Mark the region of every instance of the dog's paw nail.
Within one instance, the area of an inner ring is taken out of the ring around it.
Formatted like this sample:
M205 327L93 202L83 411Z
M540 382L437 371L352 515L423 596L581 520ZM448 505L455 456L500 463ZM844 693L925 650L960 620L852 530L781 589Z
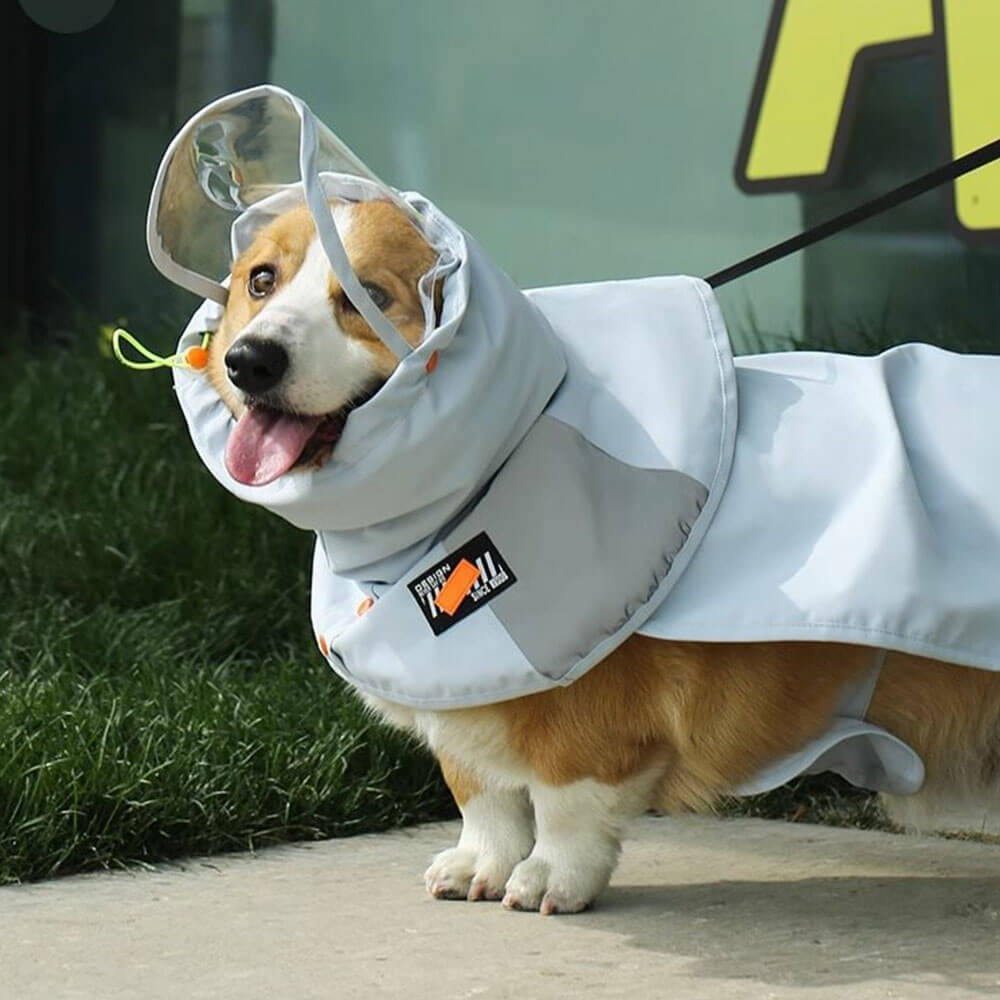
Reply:
M441 899L460 899L465 897L461 887L442 880L427 883L427 890L434 898Z
M542 900L539 911L544 916L579 913L587 908L589 904L583 900L575 900L560 898L549 891Z
M501 899L503 895L503 891L491 886L487 879L477 879L472 883L467 897L469 901L495 901Z

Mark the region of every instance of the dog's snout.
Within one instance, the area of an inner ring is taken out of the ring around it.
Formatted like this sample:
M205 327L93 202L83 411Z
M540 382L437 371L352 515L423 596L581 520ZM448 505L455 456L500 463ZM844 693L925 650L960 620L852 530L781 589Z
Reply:
M289 359L286 350L279 344L274 341L242 338L225 354L225 362L229 379L238 388L248 393L254 394L266 392L276 386L288 369Z

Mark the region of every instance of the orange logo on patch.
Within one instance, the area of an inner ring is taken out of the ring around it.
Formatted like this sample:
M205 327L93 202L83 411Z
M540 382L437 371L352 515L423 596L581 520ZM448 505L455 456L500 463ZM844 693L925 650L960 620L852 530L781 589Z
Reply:
M435 599L435 605L448 615L453 615L467 595L471 592L473 586L480 575L479 569L468 560L463 558L456 566L445 582Z

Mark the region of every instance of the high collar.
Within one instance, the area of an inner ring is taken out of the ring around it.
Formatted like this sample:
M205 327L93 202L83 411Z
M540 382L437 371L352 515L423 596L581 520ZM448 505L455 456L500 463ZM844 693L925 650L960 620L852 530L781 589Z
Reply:
M224 468L223 454L234 419L204 375L176 368L176 393L197 451L216 479L237 498L266 507L300 528L318 531L331 571L360 581L390 582L431 546L439 532L489 481L540 414L565 375L566 364L561 345L543 315L470 238L419 195L407 195L408 200L439 227L449 228L453 260L445 280L442 318L371 399L350 414L331 460L317 470L296 470L258 488L237 483ZM181 350L222 318L219 307L207 302L192 320L181 339ZM428 360L437 352L437 364L428 372Z

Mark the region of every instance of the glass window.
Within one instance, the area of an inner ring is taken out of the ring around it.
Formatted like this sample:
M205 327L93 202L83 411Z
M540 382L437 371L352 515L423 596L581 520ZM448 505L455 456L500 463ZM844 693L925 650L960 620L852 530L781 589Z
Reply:
M14 298L34 309L57 287L106 316L152 309L180 314L194 303L165 284L146 262L143 228L146 197L159 156L181 120L213 97L266 79L294 91L388 182L426 193L480 241L521 286L533 286L667 273L708 274L949 159L954 136L1000 135L997 71L980 54L1000 47L1000 7L971 0L961 10L978 12L974 28L952 23L945 46L941 4L905 0L889 5L713 0L690 3L509 0L501 4L392 0L346 5L322 0L185 0L152 5L118 3L103 23L76 36L55 36L17 24L24 69L38 94L19 113L28 138L17 161L27 192L15 220L27 232L59 232L59 240L29 240L18 252ZM959 233L950 186L724 288L719 294L738 349L755 351L809 343L865 351L916 338L993 352L1000 347L1000 249L994 232ZM822 119L843 110L835 167L822 184L788 182L779 190L743 190L737 161L763 55L788 12L808 20L810 10L842 18L820 32L806 22L784 50L797 68L797 112L776 132L779 150L802 153ZM999 166L980 191L1000 202ZM840 78L855 66L846 102L835 94ZM822 40L818 54L808 50L809 29Z

